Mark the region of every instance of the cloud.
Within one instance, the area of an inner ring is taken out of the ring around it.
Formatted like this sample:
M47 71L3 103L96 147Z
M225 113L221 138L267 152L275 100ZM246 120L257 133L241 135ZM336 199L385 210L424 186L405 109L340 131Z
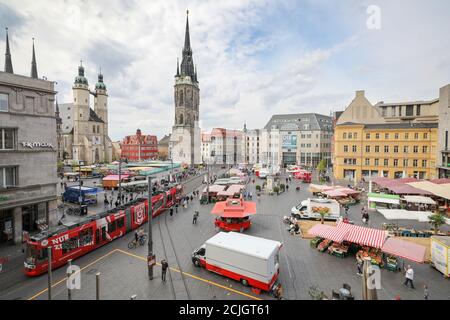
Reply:
M116 0L105 1L33 0L14 1L0 0L0 21L8 25L13 40L12 51L15 73L29 75L31 59L31 37L35 37L39 75L58 82L56 87L60 104L72 100L71 89L80 59L82 59L90 85L94 86L101 65L109 96L109 134L115 141L134 132L139 127L143 132L163 136L171 131L174 116L173 89L177 57L181 58L181 53L184 42L185 10L190 9L189 19L194 62L198 67L200 86L200 115L202 128L207 131L214 127L241 128L246 121L248 128L262 128L274 113L316 112L327 114L332 110L341 110L351 101L355 90L365 89L370 99L387 101L425 99L437 97L439 87L449 82L450 66L449 61L450 41L446 31L450 28L447 14L450 10L449 1L435 0L424 2L419 0L377 1L382 13L382 28L379 32L366 29L367 7L372 1L349 0L336 5L324 0L282 0L278 1L236 0L219 1L211 0L126 1Z

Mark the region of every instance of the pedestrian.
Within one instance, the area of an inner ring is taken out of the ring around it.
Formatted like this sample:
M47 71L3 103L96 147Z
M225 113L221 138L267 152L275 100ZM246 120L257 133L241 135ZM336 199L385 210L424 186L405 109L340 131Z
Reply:
M424 298L425 300L429 300L429 291L427 286L425 283L424 288Z
M197 220L199 215L199 211L195 210L197 211L194 212L193 219L192 223L195 224L197 223Z
M344 207L345 211L345 215L348 216L348 211L349 209L348 205L345 205Z
M161 264L162 272L161 277L163 278L161 278L164 283L166 280L166 273L169 266L167 261L164 258L162 261L161 259Z
M173 215L173 207L170 207L169 212L171 218Z
M364 220L366 224L369 224L369 215L367 211L366 211L364 215Z
M357 263L357 275L362 276L362 273L363 261L360 256L357 255L356 257Z
M193 199L193 195L190 196L190 200L192 203Z
M252 193L250 191L249 195L249 199L252 200Z
M289 180L288 176L287 178L286 176L286 184L288 184Z
M408 265L406 269L405 267L405 280L404 284L407 288L408 284L409 282L410 284L412 289L416 289L414 287L413 280L414 276L414 272L410 265Z
M178 207L179 205L178 200L175 204L175 213L178 213Z
M286 188L287 193L289 190L289 185L287 183Z
M124 203L125 201L124 202L125 198L125 196L123 193L121 196L121 202Z
M108 200L105 196L104 201L104 205L106 209L109 205L109 204Z

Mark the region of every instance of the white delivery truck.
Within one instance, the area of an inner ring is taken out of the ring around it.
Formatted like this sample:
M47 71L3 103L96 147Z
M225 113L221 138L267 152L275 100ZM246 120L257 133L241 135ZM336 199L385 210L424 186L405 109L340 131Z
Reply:
M336 200L330 199L308 199L303 201L299 204L291 209L291 214L294 218L299 219L321 219L321 215L320 212L324 212L326 213L324 217L325 220L338 220L340 216L340 204Z
M443 274L446 278L450 276L450 236L431 236L431 265Z
M208 240L199 248L194 251L192 255L192 261L198 267L204 267L208 270L229 278L239 281L245 286L249 286L266 291L270 291L278 277L279 271L279 261L278 254L282 244L280 242L233 232L220 232Z

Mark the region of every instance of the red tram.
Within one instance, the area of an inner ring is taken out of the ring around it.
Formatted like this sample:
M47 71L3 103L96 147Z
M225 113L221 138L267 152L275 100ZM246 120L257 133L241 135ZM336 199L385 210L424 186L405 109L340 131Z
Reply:
M67 225L59 226L32 236L27 240L25 267L25 274L29 276L38 276L48 271L47 246L52 246L52 269L60 267L66 264L69 259L75 259L88 253L103 245L108 243L139 227L143 224L148 221L148 198L139 198L125 205L93 216L86 217L81 221L73 225ZM160 191L152 196L153 217L157 216L181 199L182 191L182 187L179 184L164 191Z

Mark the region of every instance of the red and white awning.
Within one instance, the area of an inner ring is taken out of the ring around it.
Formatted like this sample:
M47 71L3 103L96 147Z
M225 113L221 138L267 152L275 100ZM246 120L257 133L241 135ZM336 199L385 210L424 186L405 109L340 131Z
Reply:
M336 228L338 227L328 225L320 224L316 224L316 225L309 229L308 232L309 234L334 241L335 242L342 243L348 231L341 229Z
M422 263L424 262L425 258L426 251L426 247L421 245L399 239L393 238L388 238L382 247L382 251L389 254L410 260L415 262Z
M343 233L347 232L344 239L346 241L366 246L377 248L381 248L385 241L387 236L386 231L382 230L369 228L343 223L342 222L337 225L337 229L341 229Z

